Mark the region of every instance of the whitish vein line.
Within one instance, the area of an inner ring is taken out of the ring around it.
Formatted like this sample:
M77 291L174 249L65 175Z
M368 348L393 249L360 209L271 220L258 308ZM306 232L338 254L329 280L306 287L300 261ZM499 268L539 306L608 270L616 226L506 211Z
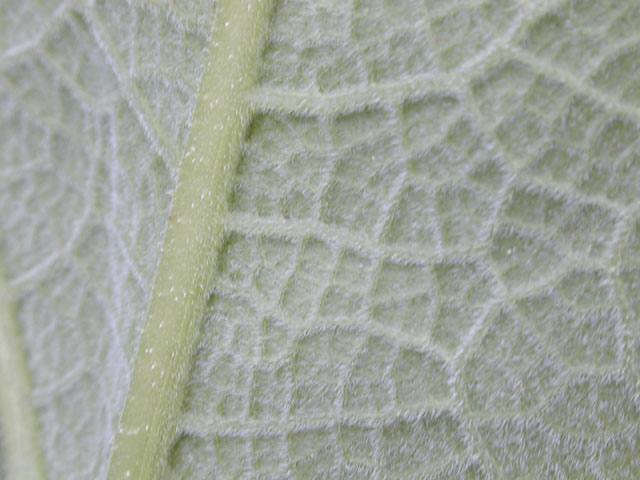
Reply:
M488 240L479 241L471 247L442 247L431 250L416 249L409 245L383 243L365 234L355 233L349 229L313 220L304 220L296 219L295 222L256 216L247 213L233 212L228 219L228 225L230 230L253 235L270 235L294 240L298 240L308 237L318 238L333 244L345 246L365 253L374 258L379 257L387 259L392 259L409 264L429 264L455 257L459 259L471 258L485 251L490 245Z
M152 294L130 382L129 390L114 445L107 479L161 479L170 445L174 435L186 377L189 371L194 348L198 340L206 302L223 235L230 187L250 116L248 104L244 100L246 91L254 85L258 74L258 62L266 35L272 0L225 0L219 2L186 150L180 169L178 183L174 194L170 220L165 236Z
M25 353L22 347L22 339L17 320L15 307L10 290L5 277L2 264L0 262L0 427L2 431L5 465L8 480L37 480L45 478L37 421L31 398L31 380Z
M140 124L143 130L158 153L166 161L165 154L176 159L179 155L165 130L153 112L153 110L133 79L129 75L106 28L98 14L89 9L86 13L88 22L93 26L92 32L96 41L105 54L115 76L121 87L123 93Z
M401 406L389 405L380 410L371 409L362 411L341 409L340 411L327 413L311 413L295 417L288 417L263 420L226 421L215 424L207 424L195 419L188 419L183 433L201 438L211 440L217 436L234 435L249 437L257 436L284 435L298 431L335 428L341 426L358 426L368 428L378 428L382 426L392 424L400 419L404 421L411 421L455 413L455 407L451 401L434 398Z
M594 99L602 105L606 106L608 110L637 120L640 116L638 108L626 103L615 96L605 91L591 86L586 82L581 80L567 69L561 68L557 65L549 64L533 55L525 49L519 48L516 51L516 58L533 68L537 73L542 74L548 78L554 79L568 86L574 94L581 94L589 98Z
M64 18L73 2L71 1L63 1L56 7L54 11L47 16L45 21L39 31L27 41L10 47L0 55L0 68L4 69L8 65L13 61L21 61L26 53L40 45L45 36L55 28Z
M413 97L422 97L436 91L448 90L455 91L470 83L478 74L480 65L490 65L506 56L514 39L523 32L527 24L515 19L512 25L506 32L489 43L483 50L460 65L450 72L439 71L401 78L396 81L363 85L326 94L315 91L293 91L262 87L251 92L248 98L256 110L306 116L316 114L332 117L373 106L396 105Z

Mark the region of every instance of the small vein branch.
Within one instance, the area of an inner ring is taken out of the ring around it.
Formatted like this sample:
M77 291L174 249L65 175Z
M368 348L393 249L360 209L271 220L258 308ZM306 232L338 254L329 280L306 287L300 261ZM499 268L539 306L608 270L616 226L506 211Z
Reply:
M154 114L151 106L141 92L135 82L128 73L116 50L113 40L109 35L99 15L90 10L86 13L88 22L93 26L92 31L96 41L105 54L115 76L129 105L155 150L164 158L166 154L174 158L179 155L159 121Z

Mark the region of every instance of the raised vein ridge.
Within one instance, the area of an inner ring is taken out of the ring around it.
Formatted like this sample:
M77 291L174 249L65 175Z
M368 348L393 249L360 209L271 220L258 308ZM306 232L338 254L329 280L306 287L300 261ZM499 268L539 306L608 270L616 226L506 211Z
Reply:
M36 480L45 479L41 448L38 438L39 431L35 413L31 400L31 378L16 316L15 306L5 276L3 267L0 262L0 425L4 441L2 447L4 448L5 470L8 480Z
M205 302L224 230L229 188L250 115L245 96L247 90L255 83L258 73L258 63L272 7L271 0L223 0L218 3L209 49L185 153L183 158L150 302L131 377L129 391L114 444L108 475L109 479L135 478L140 479L160 478L173 435L185 380L188 373L193 351L198 339Z

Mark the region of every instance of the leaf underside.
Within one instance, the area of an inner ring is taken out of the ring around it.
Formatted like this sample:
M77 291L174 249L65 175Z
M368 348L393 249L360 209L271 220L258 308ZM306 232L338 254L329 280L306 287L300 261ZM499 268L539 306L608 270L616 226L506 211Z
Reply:
M167 460L167 478L640 478L640 149L640 35L640 7L636 1L396 0L277 1L258 83L245 97L253 116L235 174L224 237L204 315L202 331ZM162 241L197 98L213 20L211 2L147 1L78 3L3 1L0 7L0 250L16 302L32 379L47 473L53 479L103 478L126 394Z
M44 478L44 467L40 450L39 433L35 412L31 406L31 381L16 315L16 307L13 302L13 296L6 281L3 264L0 260L0 377L2 381L0 392L0 450L0 478L19 478L25 480L38 480Z

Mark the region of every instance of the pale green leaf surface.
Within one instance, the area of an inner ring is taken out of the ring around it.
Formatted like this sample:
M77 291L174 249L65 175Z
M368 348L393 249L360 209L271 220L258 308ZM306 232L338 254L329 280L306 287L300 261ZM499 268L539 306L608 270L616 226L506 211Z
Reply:
M640 418L640 139L640 8L636 1L390 1L278 1L259 83L248 98L256 112L236 174L226 235L176 436L169 456L170 478L640 478ZM2 3L1 60L0 246L20 310L47 468L50 478L100 478L105 475L110 447L126 391L177 172L198 87L214 7L206 2L61 3L7 2Z
M49 478L72 479L100 478L105 476L110 448L128 385L128 378L148 298L160 242L166 223L176 167L181 155L201 71L212 10L211 2L191 3L188 11L169 3L157 5L153 3L97 2L92 6L66 1L52 9L49 2L3 2L0 92L1 117L0 204L3 210L0 235L2 253L13 289L18 293L19 314L34 385L33 395L41 425L41 437Z

